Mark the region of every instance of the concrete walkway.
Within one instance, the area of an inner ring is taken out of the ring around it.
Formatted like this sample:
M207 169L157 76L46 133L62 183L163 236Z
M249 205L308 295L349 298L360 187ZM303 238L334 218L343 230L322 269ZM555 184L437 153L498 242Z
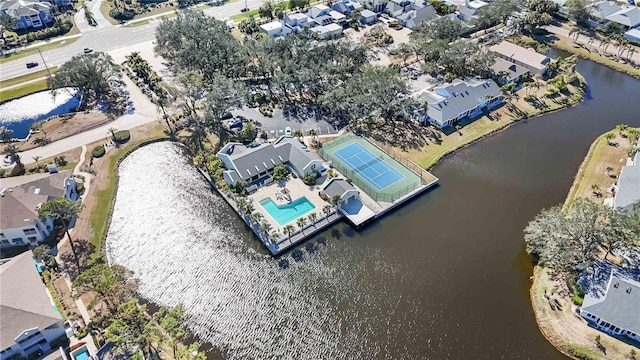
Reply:
M105 18L100 10L101 2L105 0L93 0L87 3L87 7L92 14L97 23L97 26L90 26L86 21L85 15L85 11L82 7L74 16L74 20L79 29L82 33L93 30L102 29L111 27L115 26Z
M84 177L84 191L80 198L82 202L88 193L91 187L92 174L80 171L81 168L86 158L87 148L83 144L79 162L73 170L73 175L79 175ZM85 305L82 300L79 298L75 300L76 306L83 320L85 325L91 323L91 318ZM72 340L71 344L73 344L81 341L86 343L89 350L92 355L97 354L97 348L91 336L87 336L81 340L79 339ZM69 240L69 238L66 234L57 245L57 249L58 249L56 257L58 264L64 264L60 256L61 255L60 248L66 244ZM63 277L71 293L73 292L72 282L69 275L63 270ZM70 234L74 234L74 228L68 230Z
M130 100L132 104L132 110L128 113L111 122L97 128L78 134L53 142L44 146L32 149L19 153L25 165L30 164L34 162L33 157L39 156L43 159L58 155L76 148L80 146L104 139L106 143L108 140L109 128L115 128L119 130L128 130L157 120L157 115L155 111L155 106L126 75L123 79L130 94Z

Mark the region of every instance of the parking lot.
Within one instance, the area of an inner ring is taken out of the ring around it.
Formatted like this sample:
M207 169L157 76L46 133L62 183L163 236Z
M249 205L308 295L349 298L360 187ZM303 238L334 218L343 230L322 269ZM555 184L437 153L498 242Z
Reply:
M336 128L331 124L324 120L317 120L313 118L302 119L291 116L285 117L281 109L274 109L273 113L273 117L267 117L263 115L255 108L245 108L238 110L231 111L234 116L242 116L255 122L256 126L267 131L269 138L274 138L283 135L287 127L290 127L292 131L301 130L306 135L310 129L315 129L318 135L331 134L336 134L340 129ZM232 120L227 120L227 124L231 121Z

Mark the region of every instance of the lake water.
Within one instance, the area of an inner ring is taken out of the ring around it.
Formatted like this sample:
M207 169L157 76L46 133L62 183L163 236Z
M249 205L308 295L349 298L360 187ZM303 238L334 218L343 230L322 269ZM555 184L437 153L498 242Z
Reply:
M531 260L524 251L522 229L541 209L563 202L574 176L593 139L621 122L640 127L640 97L640 81L582 59L577 67L590 84L586 100L578 106L524 122L447 157L433 170L441 185L358 233L342 223L301 245L302 261L295 261L290 253L281 257L290 263L285 270L260 244L242 222L189 163L179 146L168 143L152 144L132 153L121 165L119 189L112 223L107 239L108 260L130 267L141 281L140 293L148 300L163 305L183 304L193 316L190 325L211 350L210 358L380 359L385 358L427 359L564 359L538 332L529 300Z
M12 137L21 139L25 138L29 133L29 125L35 122L47 119L57 115L63 115L68 113L79 104L78 100L74 97L75 93L71 88L57 89L54 97L49 90L39 92L0 104L0 125L3 125L13 130Z

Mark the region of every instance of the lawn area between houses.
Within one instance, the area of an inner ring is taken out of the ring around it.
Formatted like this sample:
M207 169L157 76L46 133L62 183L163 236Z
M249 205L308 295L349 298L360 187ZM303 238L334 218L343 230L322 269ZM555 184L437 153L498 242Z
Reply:
M607 195L607 189L613 185L621 169L626 163L628 151L632 148L628 138L622 137L617 131L613 130L599 136L592 144L586 157L580 167L564 204L569 204L575 199L580 197L595 200L602 202ZM603 193L602 197L595 197L592 187L595 183ZM605 137L609 133L615 135L610 144ZM611 167L610 171L606 171L608 167Z
M551 277L549 269L537 266L534 268L533 281L530 291L531 302L540 331L558 350L571 357L583 359L632 359L631 354L632 346L605 333L590 327L586 321L575 312L576 306L572 303L569 290L564 280ZM613 130L600 135L591 145L588 153L580 167L564 204L568 204L580 197L601 202L606 195L606 189L612 185L622 166L626 164L627 153L630 148L629 140L621 136L618 131ZM598 184L604 193L604 197L595 197L591 188L592 184ZM615 134L615 138L611 139L611 146L605 137L609 133ZM600 336L599 341L605 352L603 352L596 341L596 336ZM608 174L606 167L614 168Z
M105 256L104 249L104 242L107 232L118 183L118 163L131 152L139 147L148 143L169 139L164 133L164 127L156 122L154 122L130 130L133 141L122 146L122 147L109 150L104 157L94 160L93 169L97 175L92 181L91 189L84 201L85 207L79 217L74 232L74 238L83 239L89 239L92 251L90 255L90 260L95 261ZM91 149L97 145L102 144L106 141L102 140L91 144L87 144L87 149Z
M76 38L58 41L52 40L48 42L41 41L39 46L23 50L20 50L14 53L7 54L0 57L0 63L3 63L11 61L33 55L37 56L38 50L43 51L50 50L59 47L68 45L78 40L80 38L76 36ZM74 26L70 32L64 35L65 36L73 35L73 29L78 28ZM40 62L40 58L39 55L36 61Z
M45 69L38 71L34 73L24 75L16 77L2 81L0 81L0 88L3 88L23 83L29 81L49 76L49 71L52 75L57 71L57 67L51 67L48 71Z
M403 155L424 168L428 169L434 166L440 159L458 149L466 146L488 135L501 130L512 124L524 119L571 106L579 102L584 94L583 89L570 84L568 94L562 94L554 99L544 98L545 87L544 85L535 91L529 90L529 95L536 94L539 100L536 106L525 101L526 90L522 89L517 92L519 98L510 100L512 106L504 105L493 111L489 114L481 117L476 120L463 122L460 130L446 134L439 130L435 130L441 137L441 141L435 141L427 136L426 146L406 150ZM424 133L429 130L425 126ZM396 147L396 151L404 151Z
M0 90L0 102L22 97L23 96L48 89L47 80L45 79L40 80L16 87L5 90Z

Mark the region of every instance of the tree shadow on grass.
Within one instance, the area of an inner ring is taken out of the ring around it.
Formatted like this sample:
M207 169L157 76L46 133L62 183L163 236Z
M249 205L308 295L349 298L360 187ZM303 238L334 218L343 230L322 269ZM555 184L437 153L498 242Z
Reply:
M83 239L74 239L73 242L78 258L78 262L81 268L78 268L72 251L70 247L65 247L60 255L60 258L66 271L71 279L75 279L78 274L90 266L91 256L95 250L95 246L90 241Z

